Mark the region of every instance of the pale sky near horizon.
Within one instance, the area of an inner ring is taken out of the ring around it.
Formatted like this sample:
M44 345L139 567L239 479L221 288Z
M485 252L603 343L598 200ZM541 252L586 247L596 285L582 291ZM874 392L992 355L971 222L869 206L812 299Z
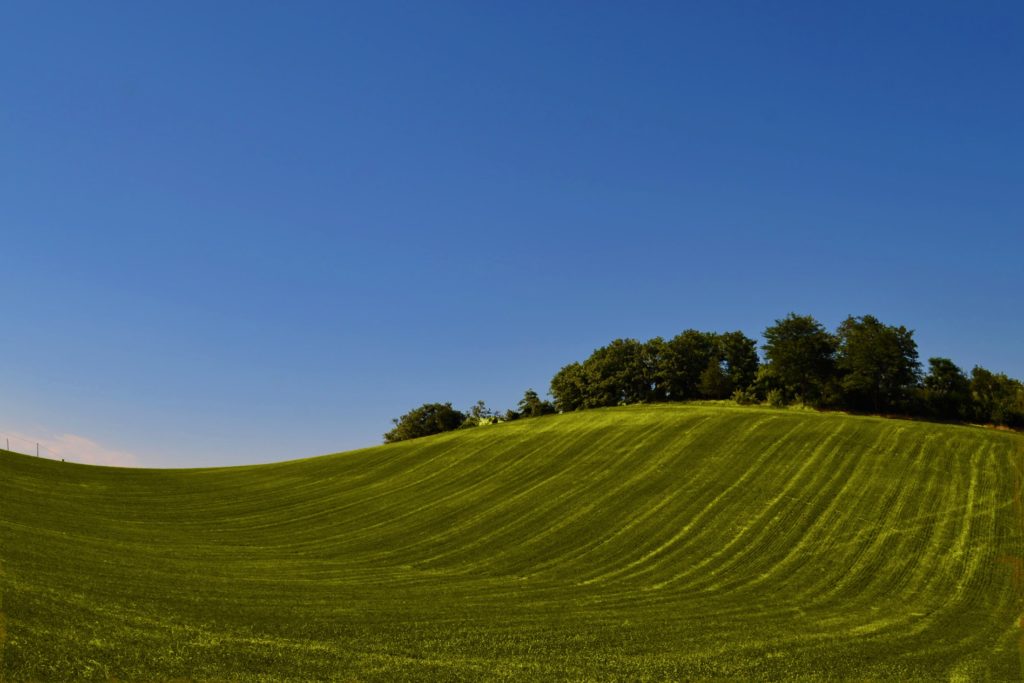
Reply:
M397 415L428 400L511 408L530 386L543 393L556 370L616 337L671 337L683 329L742 330L753 337L789 311L812 314L832 329L844 316L867 314L915 329L922 360L939 355L1024 378L1024 310L1021 280L1024 227L1024 5L1016 2L402 3L18 3L0 6L0 241L6 277L0 296L0 434L43 444L54 456L96 463L177 467L266 462L376 445Z

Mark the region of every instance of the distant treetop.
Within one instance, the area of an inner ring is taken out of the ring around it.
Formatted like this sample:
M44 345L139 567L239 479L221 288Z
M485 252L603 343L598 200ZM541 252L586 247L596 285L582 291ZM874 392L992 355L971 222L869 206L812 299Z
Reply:
M467 415L453 409L450 403L426 404L395 420L395 428L384 436L387 443L458 428L585 409L639 403L731 398L740 403L801 404L818 408L919 416L927 419L965 421L1024 428L1024 382L975 366L968 376L948 358L929 358L927 374L922 375L913 329L885 324L873 315L848 316L833 334L812 316L791 313L764 329L763 363L757 352L757 342L739 331L720 333L687 329L667 341L658 336L645 342L630 338L618 338L592 352L588 358L565 365L551 378L549 390L553 403L544 400L532 389L528 389L516 407L501 415L488 411L481 400Z

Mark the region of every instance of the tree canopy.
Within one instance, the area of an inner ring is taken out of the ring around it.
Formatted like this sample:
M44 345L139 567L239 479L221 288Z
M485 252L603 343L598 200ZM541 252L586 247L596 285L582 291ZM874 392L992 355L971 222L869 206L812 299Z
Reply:
M727 398L737 389L744 389L752 384L757 374L758 360L755 341L738 331L721 334L690 329L667 341L659 337L643 342L633 339L617 339L597 349L586 360L564 366L551 380L550 391L558 410L564 411L645 402L688 400L702 398L718 399Z
M537 392L531 388L526 391L523 398L518 402L518 415L525 418L536 417L556 412L554 405L547 401L541 399Z
M918 384L920 367L917 350L912 331L905 328L885 325L872 315L858 317L850 316L840 324L837 335L838 349L836 365L840 375L840 383L848 405L877 412L906 409L912 389Z
M450 403L427 403L393 420L395 427L384 435L384 442L389 443L431 435L459 428L466 420L466 414L454 409Z
M740 331L710 332L688 329L667 340L657 336L646 341L622 337L594 350L587 358L564 365L550 380L549 393L554 402L544 400L536 391L528 388L515 408L500 414L489 410L481 400L466 413L453 409L450 403L427 403L393 421L396 426L384 436L387 443L456 429L576 410L639 403L731 398L742 405L761 402L774 406L797 402L821 408L836 408L864 412L917 415L931 419L973 421L1024 429L1024 383L975 365L969 377L948 358L929 358L927 374L922 375L914 332L902 325L886 325L873 315L847 316L833 334L812 316L790 313L764 329L764 363L758 356L756 341Z
M1001 373L994 373L984 368L975 366L971 374L971 394L976 420L989 421L995 424L1019 428L1024 427L1024 384Z
M973 416L971 406L971 382L960 368L948 358L933 358L929 358L929 372L924 378L921 394L922 406L931 417L944 420L971 419Z
M837 340L813 316L804 316L792 313L764 330L766 360L770 370L770 375L777 383L787 399L797 399L810 403L821 403L826 396L829 385L835 375L835 357L837 349Z

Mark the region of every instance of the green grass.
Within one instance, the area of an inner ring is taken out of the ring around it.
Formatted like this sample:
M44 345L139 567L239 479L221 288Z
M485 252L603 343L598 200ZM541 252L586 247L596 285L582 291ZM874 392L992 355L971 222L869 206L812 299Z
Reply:
M3 680L346 680L802 678L1020 680L1022 518L1019 494L1024 437L977 428L756 408L675 405L619 408L528 420L331 456L260 466L196 470L136 470L90 467L0 453L0 613L0 670Z

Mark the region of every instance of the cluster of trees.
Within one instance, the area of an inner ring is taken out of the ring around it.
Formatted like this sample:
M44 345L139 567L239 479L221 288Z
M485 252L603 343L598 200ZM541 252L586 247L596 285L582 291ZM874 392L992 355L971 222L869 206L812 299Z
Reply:
M394 428L383 435L385 442L389 443L436 434L443 432L476 427L483 425L534 417L555 413L556 409L552 403L543 399L531 388L525 392L516 409L510 409L502 413L495 412L487 408L485 401L478 401L469 411L463 412L453 408L452 403L427 403L393 420Z
M765 365L761 374L766 391L781 391L783 401L803 401L816 406L888 414L903 414L942 420L976 422L1019 428L1024 427L1024 383L976 365L968 375L948 358L935 357L928 360L927 372L922 371L912 331L902 326L885 325L873 316L848 317L832 335L811 317L791 314L765 331ZM792 350L802 346L807 353L791 355Z
M659 337L643 342L633 339L617 339L593 352L587 359L562 367L551 380L549 392L555 402L543 401L533 389L527 391L517 408L500 415L487 410L482 401L465 413L453 409L451 404L426 404L395 420L395 428L384 436L390 442L483 424L551 413L636 403L731 398L744 405L763 402L773 405L803 404L819 408L918 416L930 419L978 422L1024 429L1024 382L975 366L969 375L947 358L929 358L927 372L922 369L912 329L884 324L872 315L846 318L833 333L812 317L791 313L764 330L763 359L759 356L756 342L739 331L720 333L686 330L668 341Z
M643 342L633 339L618 339L596 350L586 360L565 366L551 380L550 390L558 410L563 411L646 402L678 401L702 398L715 399L729 398L737 389L745 389L755 382L759 364L755 341L738 332L720 334L687 330L667 342L660 337Z
M923 373L912 331L903 326L886 325L872 315L850 316L832 333L811 316L791 314L764 330L763 361L758 357L755 341L737 331L722 334L687 330L670 340L655 338L643 343L634 339L618 339L594 351L588 359L565 366L552 378L550 392L559 411L647 402L732 398L741 403L767 402L776 406L797 403L818 407L887 414L917 415L934 419L981 422L1024 428L1024 383L976 366L968 376L948 358L930 358L927 373Z

